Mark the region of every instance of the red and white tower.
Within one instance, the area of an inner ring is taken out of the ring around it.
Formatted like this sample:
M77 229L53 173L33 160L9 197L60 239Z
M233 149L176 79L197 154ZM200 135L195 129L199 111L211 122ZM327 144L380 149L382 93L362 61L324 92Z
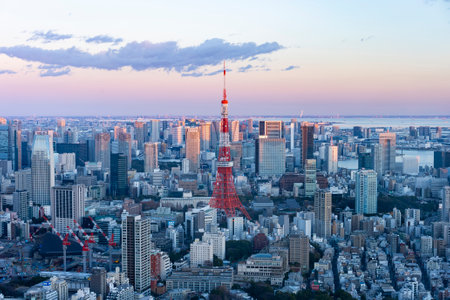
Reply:
M251 219L247 212L238 198L234 184L232 172L232 168L233 164L231 160L230 145L229 123L228 118L228 102L226 92L226 76L225 61L223 73L224 77L223 99L221 102L221 119L220 126L219 149L218 167L212 197L209 204L212 208L223 209L228 217L234 217L236 214L236 209L238 209L249 219Z

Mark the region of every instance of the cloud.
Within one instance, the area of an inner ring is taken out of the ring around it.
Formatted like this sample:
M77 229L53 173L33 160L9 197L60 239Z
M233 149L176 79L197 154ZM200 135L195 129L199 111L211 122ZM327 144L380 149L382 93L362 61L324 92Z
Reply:
M220 74L223 72L223 69L221 69L211 72L198 72L184 73L180 74L184 77L198 77L207 76L211 76L215 75ZM227 72L232 72L232 69L227 69Z
M238 72L246 72L254 67L250 64L246 65L248 66L240 67L238 70Z
M71 69L68 67L63 67L56 65L41 65L37 68L41 70L40 75L42 77L56 77L60 76L67 75L71 72Z
M28 61L33 61L63 67L92 68L106 70L118 70L124 67L129 67L138 71L155 69L172 70L182 73L195 71L202 67L216 65L224 60L239 61L274 52L284 48L276 42L269 42L261 44L250 42L239 44L233 44L220 39L216 38L207 40L197 46L181 47L174 41L160 43L142 42L131 42L118 49L110 49L106 51L93 54L86 52L74 47L66 49L59 49L53 50L23 45L8 47L0 47L0 53Z
M365 42L374 38L374 35L369 35L371 36L364 37L360 39L361 42Z
M4 69L2 70L0 70L0 75L5 74L14 74L18 73L12 70Z
M289 66L283 69L283 71L288 71L293 70L301 67L294 65L290 65L292 66Z
M114 38L110 36L106 35L96 35L98 36L91 37L86 39L85 41L88 43L94 43L98 44L103 43L112 43L116 44L121 42L124 40L120 38Z
M50 30L46 32L40 31L35 31L32 37L31 37L27 40L41 40L45 42L46 43L48 43L52 41L57 41L62 40L69 39L73 37L73 35L69 34L58 34Z

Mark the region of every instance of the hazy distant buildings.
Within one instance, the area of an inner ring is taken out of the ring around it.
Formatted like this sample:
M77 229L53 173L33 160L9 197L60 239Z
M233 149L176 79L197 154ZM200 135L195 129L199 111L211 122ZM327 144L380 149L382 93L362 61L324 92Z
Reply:
M54 166L52 139L49 135L35 135L32 148L32 156L31 160L32 164L31 170L32 176L32 200L35 205L50 205L51 201L51 188L55 185Z
M377 173L372 170L361 170L356 173L356 183L355 212L358 214L373 214L377 213Z

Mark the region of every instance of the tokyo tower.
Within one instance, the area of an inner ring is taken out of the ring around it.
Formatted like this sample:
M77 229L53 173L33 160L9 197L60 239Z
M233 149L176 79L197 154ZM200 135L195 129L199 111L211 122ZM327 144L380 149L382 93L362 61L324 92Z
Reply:
M228 102L226 92L226 76L225 61L223 73L224 77L223 99L221 102L221 115L219 145L219 155L217 172L212 197L209 203L210 207L224 210L227 217L232 217L236 216L236 209L238 209L249 219L251 219L249 215L238 198L233 180L232 170L233 162L231 161L230 146L229 121L228 120Z

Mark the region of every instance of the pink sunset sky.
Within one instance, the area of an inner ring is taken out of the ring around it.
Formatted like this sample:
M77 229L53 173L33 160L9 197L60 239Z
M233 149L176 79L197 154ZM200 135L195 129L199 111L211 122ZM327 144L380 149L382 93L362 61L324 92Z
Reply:
M189 5L184 1L136 1L134 5L126 5L120 1L99 1L91 5L84 1L46 1L3 2L0 6L0 100L3 115L207 115L217 114L222 91L221 62L227 60L227 85L231 115L299 115L301 110L308 115L449 115L450 108L450 2L445 0L425 1L362 1L358 2L314 1L230 1L226 6L222 2L202 1ZM22 10L25 2L29 9Z

